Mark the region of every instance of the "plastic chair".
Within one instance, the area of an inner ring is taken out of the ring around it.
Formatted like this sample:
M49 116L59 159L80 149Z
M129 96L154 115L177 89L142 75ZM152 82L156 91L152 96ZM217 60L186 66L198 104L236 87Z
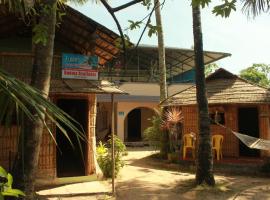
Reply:
M186 157L187 150L190 149L192 150L192 157L195 158L195 135L192 133L188 133L190 134L185 134L183 137L183 159L187 158Z
M214 158L216 154L216 156L218 161L223 158L222 149L223 139L224 139L223 135L213 135L212 138L212 149L214 154Z

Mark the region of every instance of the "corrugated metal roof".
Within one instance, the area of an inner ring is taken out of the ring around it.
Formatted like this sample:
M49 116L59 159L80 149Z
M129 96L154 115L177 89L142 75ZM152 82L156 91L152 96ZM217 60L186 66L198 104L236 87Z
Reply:
M247 81L221 68L211 75L206 79L206 83L208 102L210 104L242 104L240 103L247 104L257 104L270 103L270 92L268 89L258 86ZM196 98L196 88L197 87L193 86L185 90L170 97L161 104L165 106L170 105L193 105L197 103Z

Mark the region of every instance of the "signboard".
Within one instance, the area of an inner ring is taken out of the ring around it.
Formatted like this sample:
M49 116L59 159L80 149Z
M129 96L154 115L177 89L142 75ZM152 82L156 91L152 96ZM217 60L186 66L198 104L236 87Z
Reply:
M98 80L98 69L97 71L98 63L98 57L96 56L88 56L77 54L69 54L66 53L62 54L62 78L83 79L94 80Z

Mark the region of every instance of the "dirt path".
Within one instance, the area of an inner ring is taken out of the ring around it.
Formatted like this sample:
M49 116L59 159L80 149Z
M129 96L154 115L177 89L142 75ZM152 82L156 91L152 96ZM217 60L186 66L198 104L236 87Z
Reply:
M254 199L263 200L270 199L270 183L269 179L263 178L256 178L240 176L214 176L218 185L214 188L209 188L205 186L196 187L194 184L194 174L181 172L181 168L174 170L168 170L174 167L163 162L163 164L159 161L148 157L155 152L146 148L133 148L129 150L129 154L125 157L126 163L125 167L121 171L116 183L116 197L111 197L110 194L111 188L110 181L97 181L93 182L72 184L41 191L39 193L44 196L39 199L54 200L101 200L105 199L116 200L179 200L177 199L185 200L209 200L207 199L214 200L249 200Z
M126 165L121 172L117 182L117 200L163 200L168 199L172 200L176 199L187 200L196 199L200 200L213 199L236 199L240 200L259 199L261 200L266 199L270 199L270 183L269 179L245 177L239 176L215 176L217 184L216 188L201 187L203 186L197 187L194 184L194 174L185 173L181 172L181 169L172 171L168 170L160 170L160 164L147 156L155 153L146 149L140 151L137 149L130 149L129 154L126 158Z

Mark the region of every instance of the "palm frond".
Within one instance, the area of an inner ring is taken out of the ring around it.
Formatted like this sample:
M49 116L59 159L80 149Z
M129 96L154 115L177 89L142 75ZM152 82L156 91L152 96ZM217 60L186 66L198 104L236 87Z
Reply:
M270 0L241 0L243 5L242 10L247 16L251 16L255 17L259 15L260 13L264 12L268 12L270 8Z

